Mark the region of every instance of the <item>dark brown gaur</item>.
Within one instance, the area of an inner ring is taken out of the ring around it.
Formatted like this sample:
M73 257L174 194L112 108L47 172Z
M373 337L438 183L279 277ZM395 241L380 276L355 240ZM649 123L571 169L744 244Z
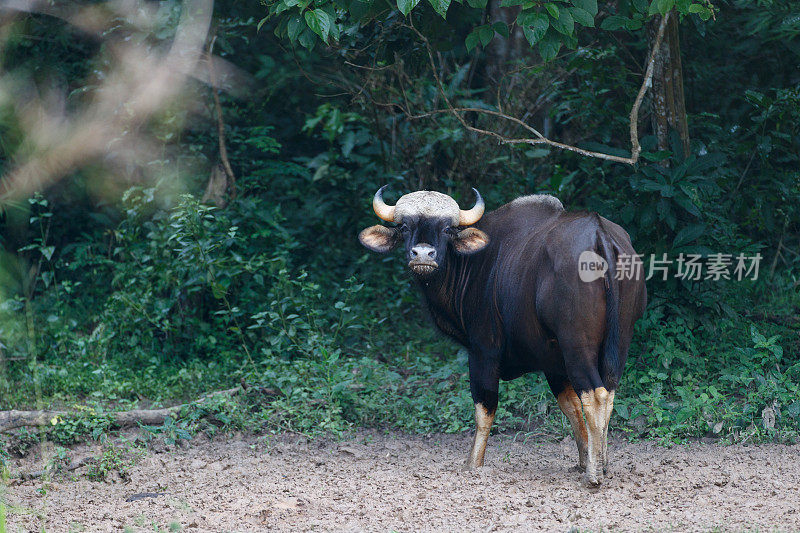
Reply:
M636 264L631 276L614 276L619 256L637 257L628 235L621 227L594 213L565 211L559 199L548 195L523 196L483 216L484 203L476 189L477 204L465 212L447 194L420 190L403 196L391 207L382 200L383 186L374 196L373 207L378 217L396 226L372 226L359 233L359 241L370 250L386 254L403 239L406 260L419 285L437 328L468 349L470 386L475 406L476 431L466 468L483 466L486 445L498 403L499 379L510 380L532 371L543 372L559 406L571 423L578 450L578 462L588 485L597 487L608 466L607 431L615 394L628 354L634 323L644 313L647 297L640 264ZM605 265L605 270L583 282L578 264L586 252Z

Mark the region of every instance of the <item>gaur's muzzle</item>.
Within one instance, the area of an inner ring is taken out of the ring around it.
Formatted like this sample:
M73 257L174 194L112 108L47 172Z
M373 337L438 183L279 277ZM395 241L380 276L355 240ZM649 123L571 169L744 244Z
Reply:
M430 274L438 267L438 263L436 261L436 251L434 247L426 243L420 243L411 248L409 252L409 261L408 265L415 273L422 274Z

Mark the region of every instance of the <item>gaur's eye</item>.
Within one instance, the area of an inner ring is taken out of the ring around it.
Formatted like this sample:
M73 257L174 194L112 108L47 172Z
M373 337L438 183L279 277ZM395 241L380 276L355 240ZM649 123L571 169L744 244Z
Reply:
M457 230L455 228L451 227L446 227L443 232L446 234L450 236L455 236L453 235L457 234Z
M409 228L406 224L402 224L398 229L403 233L407 233L411 230Z

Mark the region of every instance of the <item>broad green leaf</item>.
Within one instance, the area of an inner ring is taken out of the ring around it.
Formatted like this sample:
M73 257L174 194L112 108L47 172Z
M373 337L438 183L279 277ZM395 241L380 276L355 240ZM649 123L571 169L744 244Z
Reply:
M543 60L546 62L550 61L556 57L562 45L562 43L558 34L549 30L539 43L539 50Z
M257 32L259 32L264 23L268 20L269 17L264 17L258 22L257 27Z
M608 31L614 31L619 29L625 27L627 23L630 19L617 15L612 15L605 18L600 25L601 29Z
M494 30L489 26L487 25L479 28L479 36L482 46L487 46L494 36Z
M501 0L500 7L511 7L519 5L525 3L525 0Z
M707 9L703 6L699 4L693 4L688 7L688 12L691 13L699 13Z
M673 241L673 247L677 247L694 241L705 232L706 226L705 224L700 223L698 224L692 224L683 228L678 232Z
M348 130L344 135L343 139L340 141L342 149L342 154L345 158L349 157L352 151L356 144L356 133L352 130Z
M434 9L441 17L446 18L446 14L448 10L451 0L428 0L431 5Z
M585 27L594 27L594 17L587 11L581 8L577 7L568 8L569 12L570 12L575 23L579 24Z
M495 32L499 34L503 37L508 38L510 34L508 26L505 22L495 22L492 26Z
M226 290L223 285L218 282L214 282L211 284L212 294L215 299L221 299L226 295Z
M309 50L313 49L316 43L315 33L310 28L306 28L301 34L298 41L303 47Z
M408 15L419 2L421 0L397 0L397 6L400 11L404 16L408 16Z
M559 32L565 35L571 35L574 30L574 20L571 14L566 7L560 6L559 9L559 16L550 22L551 27L552 27Z
M485 9L487 4L487 0L467 0L468 5L471 7L479 9Z
M563 46L573 50L577 49L578 41L577 32L573 32L573 34L569 35L561 35L561 39Z
M50 261L55 251L55 247L53 246L46 246L48 247L44 247L40 248L40 251L45 258L49 261Z
M625 28L631 31L635 31L641 28L644 22L640 19L629 19L626 23Z
M701 215L700 211L697 207L688 196L678 195L674 197L674 202L691 214L695 216L700 217ZM684 189L684 192L686 192L683 185L680 189Z
M673 154L668 150L661 150L663 151L651 152L645 151L641 152L641 157L649 161L662 161L667 159Z
M529 13L519 16L522 20L521 24L523 29L523 32L531 47L532 46L536 45L544 36L549 26L549 18L544 13Z
M651 0L651 3L648 9L648 15L653 15L658 14L660 13L659 8L659 0Z
M338 42L340 38L340 26L334 23L331 25L330 32L330 36L334 41ZM335 16L336 15L332 16L332 20L335 20Z
M545 8L555 20L559 17L559 10L557 5L552 3L547 3L546 5L545 3Z
M658 4L658 9L661 14L665 14L673 8L675 0L657 0Z
M330 165L328 164L323 164L317 169L312 177L312 182L316 182L326 177L329 173Z
M331 24L331 19L327 12L320 9L306 11L304 15L307 24L310 29L321 38L323 42L327 42Z
M353 0L350 4L349 8L350 14L357 22L364 22L367 17L372 13L371 8L372 7L370 3L362 0Z
M465 45L468 52L477 46L480 42L478 34L477 28L471 32L467 36L465 40Z
M576 7L582 9L586 11L593 17L597 16L598 11L598 7L597 0L572 0L572 4Z
M287 27L287 31L288 37L291 42L295 42L303 30L306 26L300 16L295 16L288 20Z

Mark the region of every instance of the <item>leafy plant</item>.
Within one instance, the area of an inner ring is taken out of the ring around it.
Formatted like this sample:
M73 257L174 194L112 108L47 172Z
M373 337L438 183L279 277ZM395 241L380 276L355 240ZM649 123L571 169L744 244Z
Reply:
M93 481L105 481L110 473L115 473L124 481L128 480L130 476L130 470L145 453L145 449L125 441L113 443L109 442L104 445L101 454L93 461L89 463L86 473L86 477Z

